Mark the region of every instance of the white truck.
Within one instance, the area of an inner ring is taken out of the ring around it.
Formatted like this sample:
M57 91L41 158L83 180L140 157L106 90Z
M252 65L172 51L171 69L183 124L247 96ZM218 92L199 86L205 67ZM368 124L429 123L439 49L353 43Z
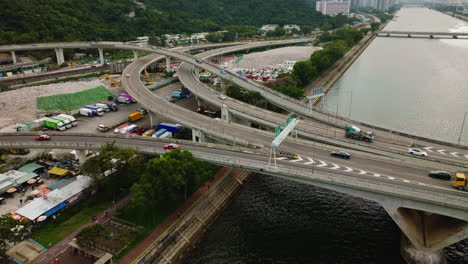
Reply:
M66 118L71 122L72 126L77 126L77 121L72 115L60 114L58 116Z
M90 117L95 117L93 116L97 115L96 111L86 108L80 108L80 115Z
M109 112L110 110L108 106L108 105L100 103L97 103L94 105L98 107L102 109L101 110L105 112Z

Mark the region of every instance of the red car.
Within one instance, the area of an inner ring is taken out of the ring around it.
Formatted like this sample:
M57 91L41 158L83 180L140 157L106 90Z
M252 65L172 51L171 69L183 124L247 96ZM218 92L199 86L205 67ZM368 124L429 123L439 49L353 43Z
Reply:
M176 144L172 143L168 144L164 145L164 146L163 148L167 150L178 149L180 148L180 146Z
M42 141L47 141L51 139L51 137L47 135L39 135L41 136L37 136L36 135L35 140Z

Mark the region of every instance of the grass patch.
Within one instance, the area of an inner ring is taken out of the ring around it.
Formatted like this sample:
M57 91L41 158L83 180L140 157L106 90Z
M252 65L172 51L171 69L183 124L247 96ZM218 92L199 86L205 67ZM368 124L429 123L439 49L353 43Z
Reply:
M90 89L75 93L67 94L62 94L43 97L37 97L37 109L52 111L50 110L63 110L61 111L77 109L89 104L93 104L101 100L107 100L108 96L116 96L103 86L98 86L98 87Z
M54 220L49 222L45 225L34 231L31 238L48 248L54 245L72 233L77 229L91 220L92 216L98 215L111 206L111 201L102 197L95 196L90 199L83 201L78 204L66 209L63 213Z

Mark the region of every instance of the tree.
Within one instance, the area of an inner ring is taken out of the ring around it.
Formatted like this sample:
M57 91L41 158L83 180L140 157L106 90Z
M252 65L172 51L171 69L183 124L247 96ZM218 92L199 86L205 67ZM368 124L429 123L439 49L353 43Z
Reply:
M205 36L205 37L209 42L213 42L214 43L222 41L224 36L222 33L214 32L215 33L210 33Z
M236 39L236 34L235 32L227 31L229 32L225 32L223 36L223 41L235 41Z
M304 89L300 87L288 86L280 86L278 87L274 87L273 89L284 94L293 98L299 99L303 97L304 95Z
M314 29L314 27L309 25L304 25L306 26L302 26L301 29L301 33L305 35L310 34Z
M379 29L380 25L380 23L374 22L372 23L371 24L371 31L374 32Z
M8 84L1 82L0 83L0 92L4 92L9 90L10 88Z
M0 256L4 255L9 246L14 243L19 242L23 240L30 234L31 228L31 221L27 221L19 222L10 217L11 216L7 214L0 216Z
M277 27L276 29L272 31L268 31L267 34L267 36L272 37L279 37L284 36L286 35L286 31L281 27Z
M312 65L310 61L300 61L294 64L292 76L297 81L299 86L304 87L310 83L310 81L318 75L316 68Z
M109 239L110 233L103 225L99 224L96 224L89 226L82 229L76 236L76 241L77 245L83 248L92 249L96 249L97 247L97 242L101 239Z

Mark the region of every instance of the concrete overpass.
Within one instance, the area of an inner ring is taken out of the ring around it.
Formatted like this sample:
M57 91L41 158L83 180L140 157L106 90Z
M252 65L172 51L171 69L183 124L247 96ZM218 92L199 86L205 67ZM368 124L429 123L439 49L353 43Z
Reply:
M468 193L458 192L454 190L426 184L419 184L408 181L395 181L391 175L366 175L317 166L312 168L306 164L280 160L277 168L268 166L268 157L265 152L239 147L235 147L206 143L196 143L184 141L176 141L184 149L191 151L195 158L219 165L241 168L252 171L316 186L352 195L377 202L383 206L416 248L425 252L433 253L451 244L468 237ZM53 134L52 140L48 142L34 141L34 134L17 133L3 134L0 138L0 147L67 149L85 150L96 149L103 144L113 142L118 146L132 148L139 152L151 154L161 154L166 151L161 147L169 141L142 137L86 134Z
M451 38L456 39L459 37L468 37L468 33L456 32L427 32L407 31L380 31L376 32L377 36L382 37L409 37L407 38L415 37L436 38Z

